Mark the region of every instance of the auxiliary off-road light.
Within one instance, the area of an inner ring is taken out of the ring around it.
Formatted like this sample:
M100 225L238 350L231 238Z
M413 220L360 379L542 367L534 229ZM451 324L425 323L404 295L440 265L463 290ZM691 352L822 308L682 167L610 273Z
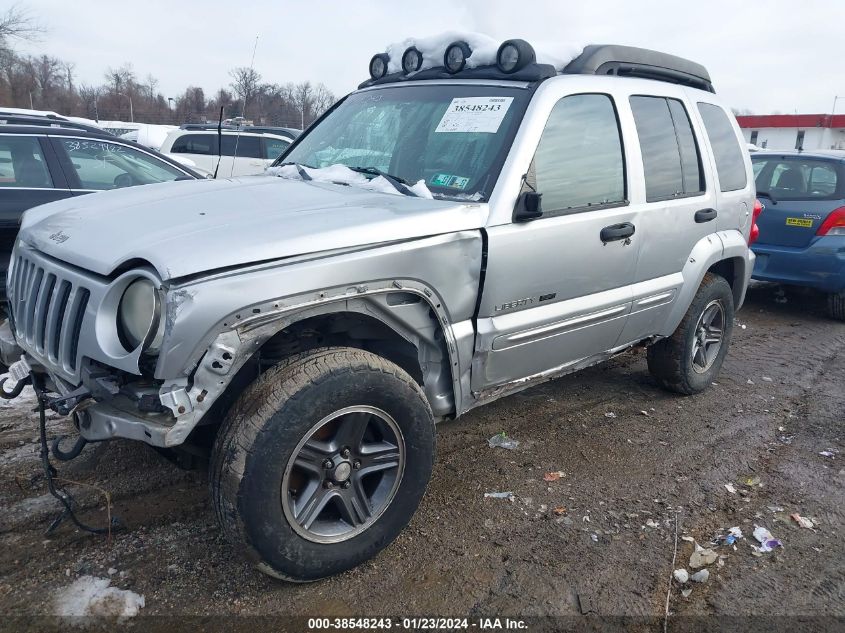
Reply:
M380 79L387 74L389 57L386 53L382 53L372 56L369 66L369 71L371 78L375 80Z
M446 50L444 56L444 66L449 73L454 74L462 70L465 66L467 58L472 54L472 50L466 42L458 41L449 45Z
M532 46L524 40L518 39L504 41L499 47L496 58L499 70L505 73L513 73L536 61L536 55Z
M402 61L402 69L407 74L417 71L421 68L423 60L423 55L416 47L412 46L403 52Z

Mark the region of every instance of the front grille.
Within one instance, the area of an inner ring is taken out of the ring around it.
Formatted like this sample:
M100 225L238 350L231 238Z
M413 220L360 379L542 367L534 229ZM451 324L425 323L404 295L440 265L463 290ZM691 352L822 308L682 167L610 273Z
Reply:
M90 290L62 277L61 273L46 268L19 253L15 258L11 277L8 281L14 327L18 340L24 342L40 356L70 372L76 371L78 343L84 315L90 295Z

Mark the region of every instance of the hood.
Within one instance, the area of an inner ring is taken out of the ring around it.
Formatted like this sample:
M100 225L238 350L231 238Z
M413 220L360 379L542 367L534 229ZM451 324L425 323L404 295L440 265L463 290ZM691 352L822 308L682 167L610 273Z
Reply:
M263 176L234 179L185 181L140 186L70 198L31 209L24 215L20 237L35 248L55 258L102 275L109 275L120 265L135 258L149 262L165 280L221 268L324 251L376 244L482 227L487 217L487 204L463 204L375 192L331 183L306 182Z

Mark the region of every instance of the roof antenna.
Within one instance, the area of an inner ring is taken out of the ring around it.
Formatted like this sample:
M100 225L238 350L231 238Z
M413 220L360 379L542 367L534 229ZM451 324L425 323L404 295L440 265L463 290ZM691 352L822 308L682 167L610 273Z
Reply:
M247 102L248 93L244 96L244 100L242 108L241 123L238 127L238 131L235 140L234 153L231 170L230 171L230 177L232 177L234 172L235 160L237 157L237 153L240 133L246 120L245 110ZM257 33L255 41L250 66L250 72L249 79L252 80L253 76L254 61L259 37Z
M221 106L219 116L217 129L218 151L218 159L217 163L215 167L213 178L217 180L218 171L222 157L222 123L224 110L224 106Z

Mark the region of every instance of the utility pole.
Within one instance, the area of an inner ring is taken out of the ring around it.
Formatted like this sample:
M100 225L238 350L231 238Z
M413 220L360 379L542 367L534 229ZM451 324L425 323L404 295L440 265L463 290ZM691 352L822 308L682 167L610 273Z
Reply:
M124 93L115 93L117 94L125 97L128 99L130 110L130 119L134 124L134 116L133 105L132 101L131 96L128 95Z

